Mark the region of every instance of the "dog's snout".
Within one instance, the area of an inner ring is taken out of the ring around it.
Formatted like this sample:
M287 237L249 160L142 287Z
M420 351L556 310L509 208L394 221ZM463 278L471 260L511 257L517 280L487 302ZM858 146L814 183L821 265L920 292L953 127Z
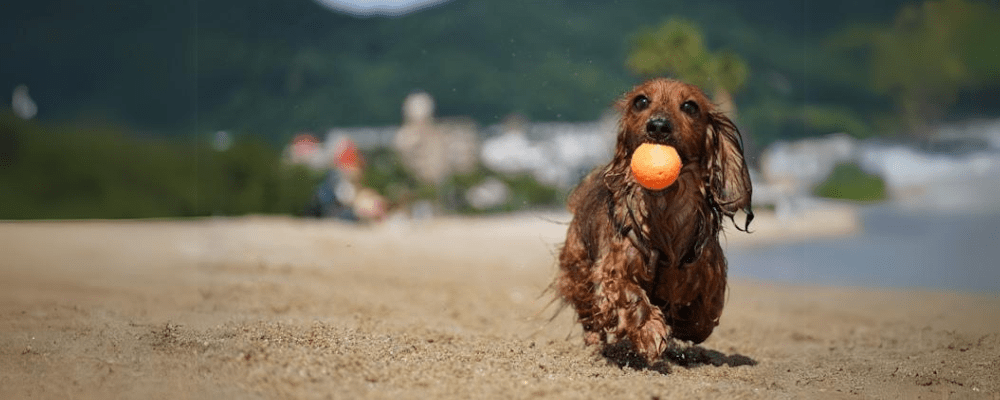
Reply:
M662 118L653 118L648 121L646 125L646 130L647 134L656 139L665 139L668 135L672 133L673 128L672 124L668 119Z

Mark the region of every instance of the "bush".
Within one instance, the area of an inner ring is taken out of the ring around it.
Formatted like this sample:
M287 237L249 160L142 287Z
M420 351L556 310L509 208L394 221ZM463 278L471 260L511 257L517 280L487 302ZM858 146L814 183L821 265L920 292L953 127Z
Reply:
M407 203L416 199L427 200L437 200L437 192L433 186L420 183L405 167L396 152L389 148L379 148L364 152L365 164L363 179L363 184L377 192L393 204Z
M436 203L445 210L462 214L482 214L517 211L535 207L542 207L558 205L562 199L558 190L539 182L532 176L525 174L508 176L497 173L481 166L469 173L449 176L438 188L432 185L420 183L403 165L397 154L388 147L365 151L366 167L364 174L364 184L382 195L390 202L397 205L409 203L416 200L426 200ZM486 210L476 210L466 202L465 193L471 188L483 182L488 178L495 178L505 183L510 190L510 197L505 204Z
M8 113L0 116L0 219L150 218L155 217L181 217L259 213L297 213L306 205L319 178L302 168L282 167L278 150L258 140L242 139L226 152L216 152L201 143L187 139L166 140L138 138L115 126L56 126L21 120Z
M815 188L814 194L821 197L868 202L880 201L886 199L885 183L879 176L867 173L854 163L845 163L836 166L829 177Z

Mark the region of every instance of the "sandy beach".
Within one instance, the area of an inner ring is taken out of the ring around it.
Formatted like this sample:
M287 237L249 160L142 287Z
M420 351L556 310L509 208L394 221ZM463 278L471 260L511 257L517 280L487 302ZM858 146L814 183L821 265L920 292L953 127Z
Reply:
M617 345L604 350L584 347L571 311L561 309L546 289L556 270L555 257L569 218L558 214L525 214L504 217L450 218L362 227L327 221L272 217L218 218L196 220L0 222L0 398L602 398L645 399L736 398L825 398L1000 399L1000 296L988 294L796 285L744 280L731 281L727 307L717 331L700 346L679 345L658 365L645 366ZM835 214L824 224L782 223L765 214L758 219L756 234L728 233L727 246L758 246L825 235L847 235L858 229L856 220ZM824 232L809 231L819 224Z

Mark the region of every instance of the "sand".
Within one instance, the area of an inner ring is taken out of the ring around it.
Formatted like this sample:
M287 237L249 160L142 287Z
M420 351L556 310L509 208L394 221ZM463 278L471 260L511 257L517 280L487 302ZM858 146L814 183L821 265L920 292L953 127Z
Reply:
M648 366L628 354L626 347L586 348L570 311L561 309L546 289L556 270L554 255L565 231L565 216L527 215L471 219L447 218L417 223L397 221L374 227L358 227L335 222L272 217L170 221L0 222L0 398L611 398L634 399L709 398L951 398L1000 399L1000 299L997 295L789 285L741 280L731 282L727 308L715 333L698 347L679 343L660 363ZM783 225L763 216L749 239L730 232L728 246L751 246L810 236L801 227ZM836 234L848 234L853 228L848 220Z

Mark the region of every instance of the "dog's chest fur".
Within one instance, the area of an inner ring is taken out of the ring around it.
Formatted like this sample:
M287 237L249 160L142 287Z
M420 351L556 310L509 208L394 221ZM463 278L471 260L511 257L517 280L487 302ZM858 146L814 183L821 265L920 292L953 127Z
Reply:
M695 174L689 171L671 187L663 191L650 191L634 185L625 190L622 198L616 200L616 222L635 232L636 236L630 239L640 252L646 254L653 250L660 252L657 267L681 267L697 258L698 238L704 237L704 230L709 228L714 221L709 221L712 217L702 185L697 184Z
M697 184L697 174L688 170L673 186L663 191L648 191L634 184L626 190L613 192L613 218L619 228L619 240L628 242L630 264L639 279L639 283L650 291L654 286L660 289L650 294L654 301L661 304L665 303L688 302L705 282L700 281L707 279L716 279L716 271L702 271L707 263L698 261L715 255L704 252L707 244L698 238L716 239L718 223L707 202L703 185Z

